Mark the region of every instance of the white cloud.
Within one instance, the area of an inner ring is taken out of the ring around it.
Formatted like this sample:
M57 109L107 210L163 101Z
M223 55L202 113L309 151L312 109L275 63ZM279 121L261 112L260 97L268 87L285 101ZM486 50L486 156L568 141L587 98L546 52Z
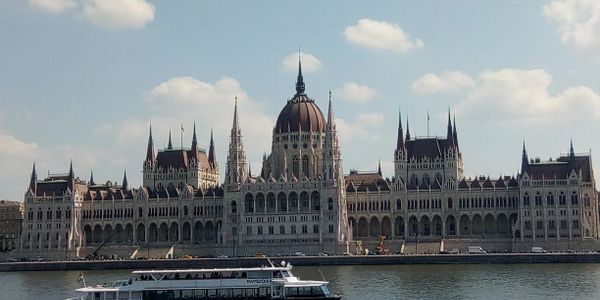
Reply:
M318 70L322 68L322 64L318 58L312 54L303 52L300 53L301 57L302 67L303 72L310 73ZM282 63L282 68L286 71L294 71L294 72L298 70L298 53L293 53L283 58Z
M356 125L360 126L369 127L380 125L383 123L384 118L383 114L379 113L364 113L358 115Z
M29 0L29 5L34 8L40 10L51 13L59 13L76 7L77 3L73 0Z
M358 21L357 24L347 27L344 32L344 35L347 41L359 45L369 48L389 50L399 53L407 53L424 47L424 42L420 39L412 40L410 36L402 30L399 25L383 21L372 20L366 18Z
M443 92L456 92L465 89L475 87L475 81L467 75L458 71L444 71L440 75L429 73L416 80L411 87L413 92L419 94L429 94Z
M594 0L555 0L543 6L543 11L544 15L553 21L558 24L558 29L563 43L571 45L580 50L591 51L595 51L600 50L600 1Z
M84 5L83 10L83 14L91 23L104 28L115 30L127 28L142 28L148 23L154 20L155 6L143 0L87 0Z
M353 82L347 82L340 88L335 90L334 93L337 96L341 98L349 101L360 102L366 102L372 99L376 96L376 90L365 85L361 85Z
M223 175L233 117L234 97L238 96L238 108L243 138L249 162L261 161L262 153L270 149L270 140L273 126L275 122L274 118L265 114L260 104L250 99L237 80L229 77L224 77L214 83L204 82L191 77L174 77L159 84L150 90L146 95L146 101L153 113L151 119L131 118L116 124L107 124L101 125L94 131L97 135L114 139L117 145L135 145L139 150L134 153L130 147L123 147L115 150L115 156L124 163L128 161L142 161L147 139L149 122L152 122L155 144L156 148L163 148L167 144L168 128L172 127L173 143L177 148L180 144L180 123L184 123L185 132L183 140L184 146L190 146L192 131L192 121L196 121L199 142L201 146L208 147L210 128L214 129L217 156Z
M457 107L457 112L466 115L473 119L497 121L502 122L524 122L528 123L553 122L586 118L600 118L600 96L588 87L582 86L570 87L555 95L551 95L548 89L552 81L550 74L540 69L527 70L519 69L504 69L496 71L488 71L481 74L478 80L478 84Z

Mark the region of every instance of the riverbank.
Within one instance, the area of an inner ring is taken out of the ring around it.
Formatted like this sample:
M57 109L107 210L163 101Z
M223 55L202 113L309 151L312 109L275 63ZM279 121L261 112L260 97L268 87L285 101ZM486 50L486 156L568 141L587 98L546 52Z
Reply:
M509 253L505 254L451 255L398 255L376 256L339 256L317 257L310 256L304 257L283 257L271 258L275 261L286 260L297 266L321 266L344 265L395 265L418 264L519 264L542 263L600 263L600 253L557 253L541 254L519 253ZM14 262L0 263L0 272L35 271L86 270L126 269L177 269L200 268L248 267L264 265L268 263L266 258L201 258L197 259L171 259L149 260L113 260L79 261L24 262Z

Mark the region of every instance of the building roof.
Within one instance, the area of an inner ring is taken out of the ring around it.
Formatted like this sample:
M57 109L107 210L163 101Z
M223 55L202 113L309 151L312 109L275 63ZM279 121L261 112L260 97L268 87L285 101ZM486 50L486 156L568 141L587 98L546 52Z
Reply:
M592 180L591 161L591 157L588 155L581 155L571 158L568 156L562 156L553 161L539 162L530 162L524 166L524 170L532 180L551 179L567 179L573 170L578 176L581 171L582 181L589 182Z
M448 142L445 138L433 137L429 137L425 138L418 138L405 141L409 161L412 157L418 160L426 156L430 161L438 157L442 157L442 154L446 152L449 149Z
M357 192L376 191L389 191L390 189L389 184L380 174L376 173L359 173L354 171L345 177L346 185L346 189L348 192L352 192L359 191Z

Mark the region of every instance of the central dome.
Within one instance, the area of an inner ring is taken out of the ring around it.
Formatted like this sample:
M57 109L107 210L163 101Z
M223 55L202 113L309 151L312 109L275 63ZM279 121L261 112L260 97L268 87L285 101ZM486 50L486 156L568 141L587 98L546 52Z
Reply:
M277 119L275 130L276 133L305 132L324 132L326 124L324 115L313 99L310 98L304 93L305 89L305 85L303 81L301 66L299 62L299 71L296 86L296 93L293 98L289 100L280 113Z

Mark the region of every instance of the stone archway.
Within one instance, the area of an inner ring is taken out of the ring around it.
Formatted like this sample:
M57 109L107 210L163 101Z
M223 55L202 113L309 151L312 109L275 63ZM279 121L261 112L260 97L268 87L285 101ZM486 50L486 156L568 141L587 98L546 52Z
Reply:
M102 228L100 225L95 225L93 231L93 242L96 243L102 243L103 239L103 235Z
M133 234L133 225L130 223L129 223L125 225L124 237L123 241L129 243L133 242L134 239Z
M191 239L191 227L189 222L184 222L182 226L182 232L181 236L183 241L190 241Z
M409 219L409 235L411 236L415 236L419 234L419 223L416 217L417 216L411 216Z
M381 225L382 231L381 229L381 234L389 238L392 236L392 230L391 221L389 217L385 216L382 219Z
M200 221L196 221L198 222L195 222L194 226L193 241L195 242L199 242L203 240L204 234L204 229L203 225Z
M205 228L204 233L205 233L204 238L206 241L210 241L212 242L216 241L216 236L215 232L214 225L211 221L209 221L205 224Z
M170 227L169 237L171 242L178 242L179 238L179 226L177 222L173 222Z
M149 236L148 238L149 242L157 242L158 240L158 228L156 224L157 223L151 223L149 226Z
M420 235L427 236L431 235L431 225L430 220L428 216L425 215L421 217L420 226L421 230Z
M117 224L115 227L114 232L114 236L113 241L117 243L121 243L124 241L123 232L123 228L121 224Z
M496 220L496 226L498 234L506 235L510 235L510 225L507 218L505 214L501 213L502 214L499 214Z
M462 215L460 219L460 235L464 236L469 235L471 235L471 223L470 219L468 215Z
M446 219L446 235L449 236L453 236L457 234L456 229L456 220L454 216L452 215L448 215Z
M484 232L483 223L482 217L478 214L475 214L472 219L472 234L474 235L478 235L483 233Z
M380 225L379 221L377 217L373 216L373 218L372 216L369 223L370 235L372 237L379 237L380 233L381 235Z
M136 230L136 239L138 243L144 242L146 241L145 234L145 226L143 223L139 223Z
M85 225L83 232L84 232L85 239L85 243L88 244L92 244L93 242L93 236L92 229L90 225Z
M403 217L399 216L397 218L396 216L394 227L396 236L404 236L405 234L405 226Z
M163 222L163 223L160 224L159 228L158 237L158 241L161 242L166 242L168 241L169 229L167 224Z
M368 223L366 218L362 217L359 219L358 226L358 236L361 237L367 237L369 233Z
M443 223L441 218L439 215L435 215L432 220L432 229L433 235L438 236L442 236L443 234Z
M485 216L484 223L484 233L487 235L494 235L497 233L496 222L492 214L488 214Z

